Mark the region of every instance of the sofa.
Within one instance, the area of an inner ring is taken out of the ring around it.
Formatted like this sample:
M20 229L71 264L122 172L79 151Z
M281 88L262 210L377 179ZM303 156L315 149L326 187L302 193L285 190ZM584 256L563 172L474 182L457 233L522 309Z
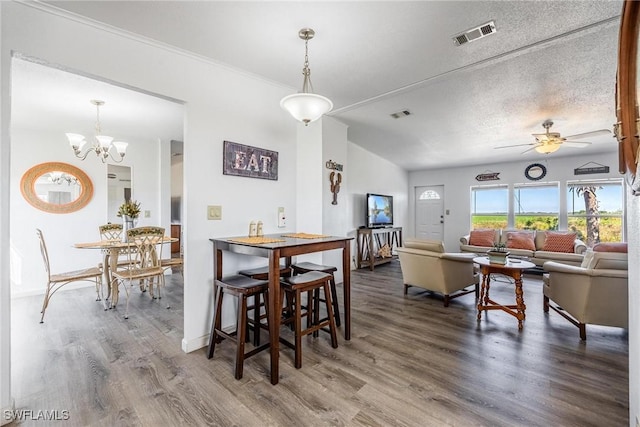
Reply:
M594 324L626 328L628 327L628 257L626 243L595 244L593 249L588 249L581 266L572 266L551 261L544 263L544 269L548 272L543 275L543 303L544 311L548 313L550 308L579 328L580 339L586 340L586 324Z
M499 229L472 230L468 235L460 237L460 252L467 253L484 254L495 245L503 244L512 256L526 257L538 267L542 268L545 262L550 261L560 262L568 265L581 266L587 246L571 232L554 231Z
M478 298L479 287L479 275L474 272L473 258L476 254L449 253L446 252L442 241L406 238L402 247L396 248L402 271L404 287L404 294L407 295L409 287L419 287L443 295L444 307L448 306L451 299L474 292Z

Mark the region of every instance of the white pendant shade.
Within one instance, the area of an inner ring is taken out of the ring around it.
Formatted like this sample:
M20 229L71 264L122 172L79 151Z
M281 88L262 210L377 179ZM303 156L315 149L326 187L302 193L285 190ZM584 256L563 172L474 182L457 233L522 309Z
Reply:
M305 125L318 119L323 115L331 111L333 107L333 103L327 98L323 96L311 93L298 93L284 97L280 102L280 106L287 111L297 120L305 123Z

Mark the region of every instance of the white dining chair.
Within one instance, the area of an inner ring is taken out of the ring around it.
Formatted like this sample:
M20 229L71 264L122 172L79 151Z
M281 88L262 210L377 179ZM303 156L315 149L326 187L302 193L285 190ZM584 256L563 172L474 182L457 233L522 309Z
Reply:
M94 281L97 295L97 301L104 301L102 283L102 270L96 267L92 267L84 269L54 274L51 273L48 251L41 229L36 229L47 277L47 283L45 295L41 312L41 316L40 323L43 323L45 312L53 295L61 288L68 283L83 281Z

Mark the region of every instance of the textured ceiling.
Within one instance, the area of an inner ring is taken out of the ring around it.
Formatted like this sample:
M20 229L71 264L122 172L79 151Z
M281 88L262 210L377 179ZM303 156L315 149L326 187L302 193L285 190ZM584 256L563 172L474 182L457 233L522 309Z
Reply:
M42 2L34 7L57 8L199 55L298 90L300 86L304 44L297 36L298 29L311 26L317 35L309 44L309 57L315 91L332 99L336 108L329 115L349 125L349 140L409 170L541 158L535 151L522 155L523 147L495 150L495 146L534 142L531 134L543 132L542 121L551 118L556 122L552 130L566 136L611 127L615 120L614 98L618 28L622 1L460 1L256 2L118 2L114 1L92 2ZM451 36L492 20L496 23L497 33L457 48ZM611 135L590 139L592 146L581 149L562 147L554 156L595 153L616 149ZM413 115L395 120L388 114L407 108Z

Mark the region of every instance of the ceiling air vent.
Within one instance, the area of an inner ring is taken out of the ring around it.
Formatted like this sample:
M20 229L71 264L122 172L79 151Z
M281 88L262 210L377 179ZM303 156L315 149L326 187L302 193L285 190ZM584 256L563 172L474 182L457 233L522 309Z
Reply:
M454 45L459 46L477 40L491 34L495 33L497 30L494 21L491 21L487 23L471 29L453 37Z
M404 117L411 115L411 112L407 110L404 110L390 114L391 117L395 119L401 118Z

